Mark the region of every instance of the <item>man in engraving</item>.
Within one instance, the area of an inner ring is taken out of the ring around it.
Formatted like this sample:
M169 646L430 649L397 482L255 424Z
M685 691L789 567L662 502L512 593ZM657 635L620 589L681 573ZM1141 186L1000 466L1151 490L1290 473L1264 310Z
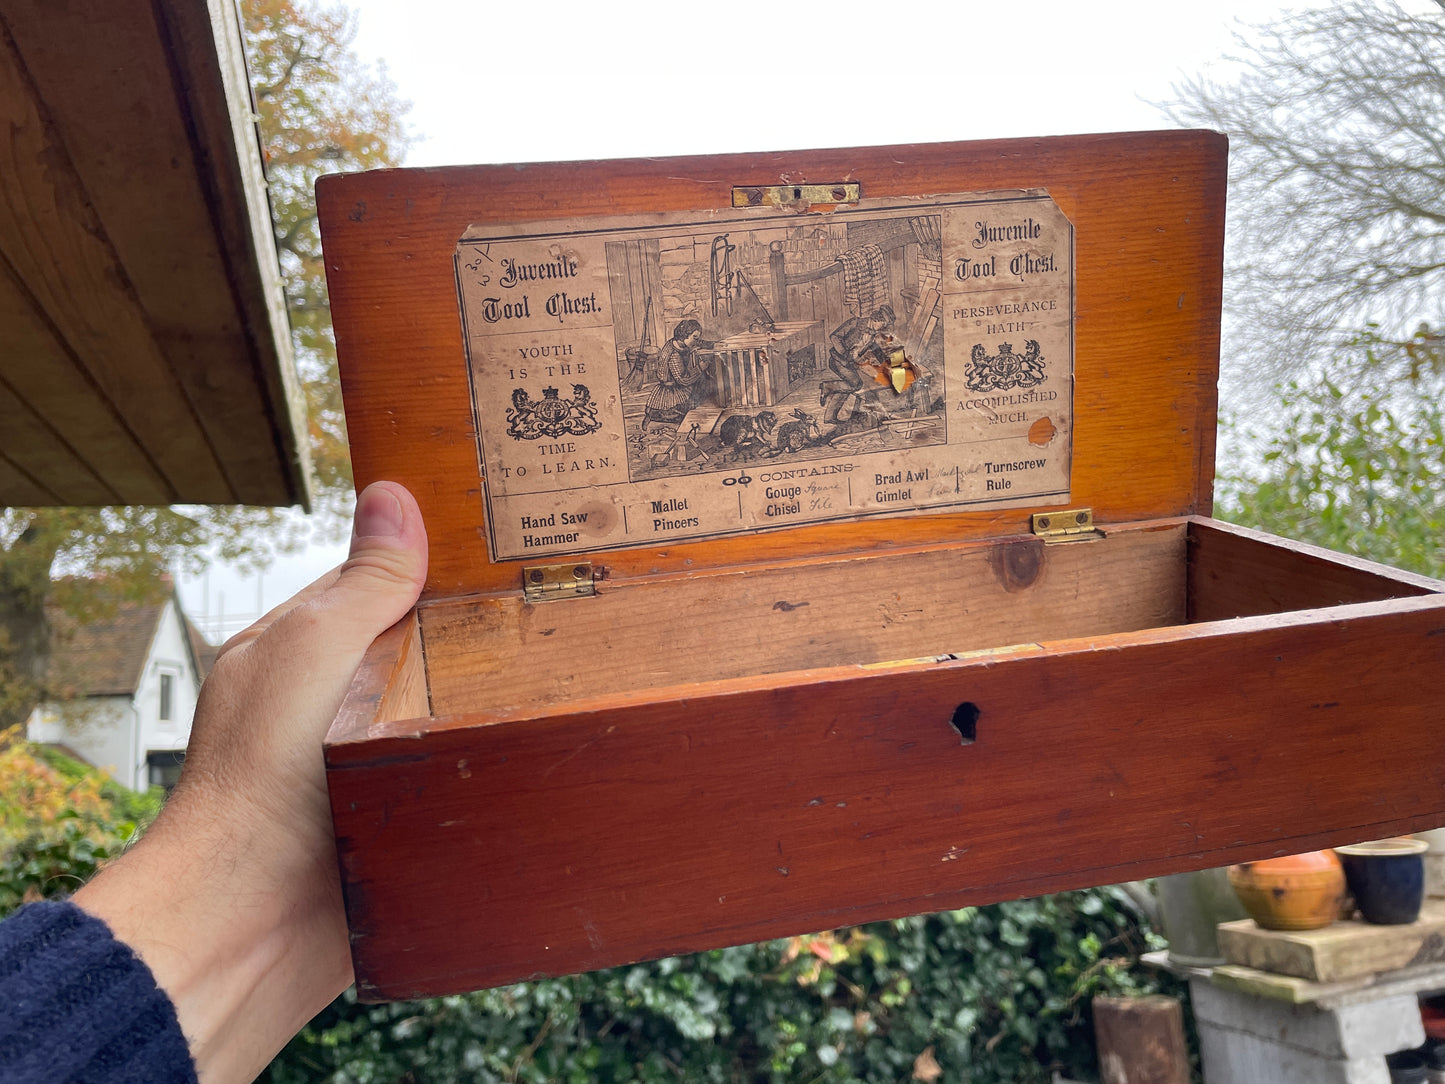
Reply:
M642 428L643 434L653 422L678 426L689 412L703 401L711 373L714 343L703 341L701 324L695 319L684 319L676 325L669 340L661 349L652 366L656 382L650 393L645 407Z
M819 387L825 422L836 426L848 421L863 404L863 398L889 386L886 377L880 379L879 374L887 371L888 346L891 342L895 316L892 306L884 305L865 316L853 317L838 326L829 337L829 368L839 379L822 381Z

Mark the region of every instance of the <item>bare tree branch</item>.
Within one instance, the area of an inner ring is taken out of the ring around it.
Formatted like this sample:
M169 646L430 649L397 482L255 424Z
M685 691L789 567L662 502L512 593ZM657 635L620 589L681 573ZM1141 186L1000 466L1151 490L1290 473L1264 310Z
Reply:
M1177 122L1223 129L1231 139L1230 217L1226 289L1226 376L1257 394L1289 375L1316 364L1365 326L1377 325L1382 343L1405 343L1420 325L1445 326L1445 19L1439 14L1410 15L1393 0L1347 0L1335 6L1293 14L1237 37L1234 81L1191 80L1178 86L1170 114Z

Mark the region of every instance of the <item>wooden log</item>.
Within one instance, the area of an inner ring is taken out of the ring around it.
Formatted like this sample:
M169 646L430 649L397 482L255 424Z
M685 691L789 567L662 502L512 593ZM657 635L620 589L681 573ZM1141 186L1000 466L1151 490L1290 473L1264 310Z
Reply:
M1127 998L1099 996L1092 1000L1101 1084L1189 1084L1189 1063L1180 1002L1176 998L1161 996Z

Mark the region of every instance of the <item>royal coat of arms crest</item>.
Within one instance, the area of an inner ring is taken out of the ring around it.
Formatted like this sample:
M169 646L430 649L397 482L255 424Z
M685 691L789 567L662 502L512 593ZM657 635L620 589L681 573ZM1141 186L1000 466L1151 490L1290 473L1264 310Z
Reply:
M533 400L523 388L515 388L512 393L512 406L506 413L508 435L518 440L532 440L542 438L559 438L567 435L582 436L596 431L602 426L587 386L574 384L572 398L560 399L558 388L544 387L542 400Z
M975 344L965 370L965 381L968 388L976 392L1001 391L1016 388L1033 388L1045 380L1044 360L1038 341L1026 340L1024 354L1015 353L1010 343L1001 343L997 354L989 355L982 344Z

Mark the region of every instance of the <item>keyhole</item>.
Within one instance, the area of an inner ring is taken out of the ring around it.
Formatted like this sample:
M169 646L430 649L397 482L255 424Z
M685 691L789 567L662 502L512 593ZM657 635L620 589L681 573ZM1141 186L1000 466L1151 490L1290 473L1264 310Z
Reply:
M974 743L976 739L977 722L982 712L974 702L963 702L955 709L951 721L951 725L959 735L962 746Z

